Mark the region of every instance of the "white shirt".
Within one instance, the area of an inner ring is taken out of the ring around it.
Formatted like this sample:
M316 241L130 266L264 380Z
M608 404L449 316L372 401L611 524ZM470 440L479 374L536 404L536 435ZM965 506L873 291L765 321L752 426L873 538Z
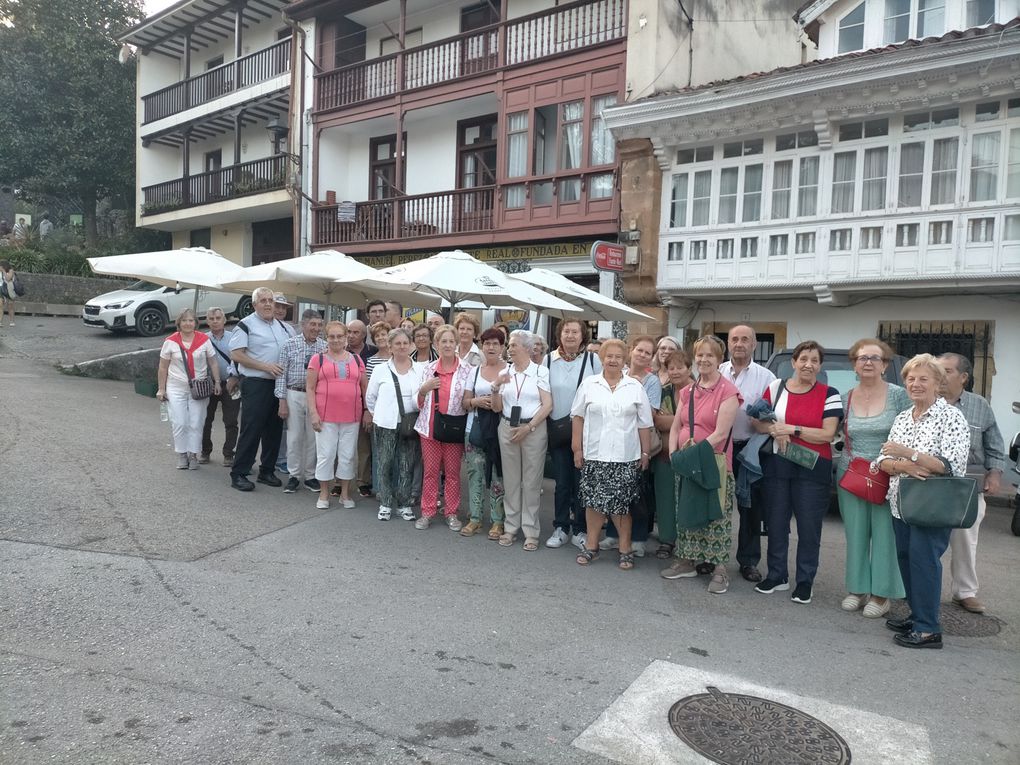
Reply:
M483 397L492 393L493 383L480 374L481 366L477 366L471 371L466 388L466 392L471 392L471 397ZM476 415L476 410L472 409L468 414L468 419L466 425L467 430L469 433ZM501 370L497 372L497 377L504 372Z
M528 420L536 415L541 406L540 390L550 392L549 372L547 368L531 361L524 372L517 372L512 364L507 370L511 380L502 386L501 392L504 417L510 418L512 406L521 406L520 420Z
M367 386L366 395L366 406L372 414L374 425L390 430L398 428L400 413L392 373L397 375L405 414L418 411L417 392L423 381L424 363L414 362L409 370L402 374L397 372L391 359L383 363L377 364L373 370Z
M723 378L731 382L738 388L745 405L753 404L759 400L770 383L777 379L771 371L753 361L742 371L735 376L731 360L720 365L719 370ZM743 408L738 408L732 431L732 440L737 441L745 441L755 434L750 418Z
M160 357L170 360L168 367L167 387L177 390L189 390L190 386L187 370L184 365L185 359L180 346L176 342L166 339L161 348ZM194 372L194 379L201 379L210 376L209 368L211 364L215 363L216 353L211 341L207 341L200 347L193 352ZM185 347L190 351L194 346L195 341L194 337Z
M613 392L602 374L587 377L577 390L571 410L571 416L583 418L583 459L604 462L633 462L641 459L641 449L638 428L653 428L651 407L643 384L631 376L624 376Z
M473 366L478 366L485 360L480 350L476 344L473 342L470 348L463 356L460 353L458 347L457 355L461 362Z

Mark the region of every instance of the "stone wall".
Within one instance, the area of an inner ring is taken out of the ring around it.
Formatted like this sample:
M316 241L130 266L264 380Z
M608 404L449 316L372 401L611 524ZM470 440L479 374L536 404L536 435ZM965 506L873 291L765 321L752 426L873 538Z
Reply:
M160 348L149 349L118 354L99 359L61 366L61 371L67 374L86 377L127 381L143 380L156 381Z
M64 276L21 272L19 276L26 290L24 301L36 304L48 304L66 306L82 306L86 301L103 293L121 289L132 283L134 280Z

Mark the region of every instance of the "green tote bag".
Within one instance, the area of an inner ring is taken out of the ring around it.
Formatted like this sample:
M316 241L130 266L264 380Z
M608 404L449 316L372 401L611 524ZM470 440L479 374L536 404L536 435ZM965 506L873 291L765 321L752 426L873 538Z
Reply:
M947 476L932 476L924 480L904 477L900 479L897 491L899 513L904 522L913 526L951 528L969 528L977 521L979 488L974 478Z

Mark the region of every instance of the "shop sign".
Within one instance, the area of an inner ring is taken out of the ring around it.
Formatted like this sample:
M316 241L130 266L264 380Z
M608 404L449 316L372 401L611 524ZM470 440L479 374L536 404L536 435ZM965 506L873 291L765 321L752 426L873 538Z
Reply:
M597 270L603 271L620 272L624 270L626 250L625 246L620 244L602 241L596 241L591 248L591 257L593 265Z

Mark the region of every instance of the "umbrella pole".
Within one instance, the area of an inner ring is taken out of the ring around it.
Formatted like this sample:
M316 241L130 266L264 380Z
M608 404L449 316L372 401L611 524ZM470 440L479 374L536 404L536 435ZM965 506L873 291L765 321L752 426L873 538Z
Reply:
M198 308L199 290L196 284L193 305L193 311L195 315L196 319L196 325L197 327L198 313Z

